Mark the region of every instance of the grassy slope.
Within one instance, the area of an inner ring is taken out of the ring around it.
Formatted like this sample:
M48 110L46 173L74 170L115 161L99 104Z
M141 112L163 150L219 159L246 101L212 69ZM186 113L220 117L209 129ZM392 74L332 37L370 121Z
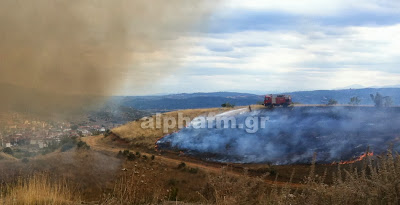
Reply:
M18 160L16 158L12 156L2 152L0 152L0 160Z
M43 202L42 199L50 198L54 204L67 204L71 199L73 204L79 204L81 199L85 201L94 201L99 204L159 204L166 201L175 201L172 192L176 193L175 200L197 204L397 204L400 197L399 186L400 156L389 153L378 158L374 161L367 160L353 165L340 167L331 166L337 170L327 170L328 174L334 173L330 183L326 183L328 175L319 173L314 165L308 166L308 172L300 173L305 182L301 188L289 186L277 188L277 186L265 183L265 176L255 177L250 177L245 174L239 176L227 174L228 167L222 169L220 173L211 173L201 169L193 173L190 165L180 169L174 164L170 163L160 156L156 156L154 160L146 159L137 157L134 161L124 160L94 152L95 147L90 151L78 152L55 153L37 158L25 164L19 161L12 162L8 161L0 162L0 181L10 184L21 175L29 175L33 177L27 179L25 184L32 184L28 187L20 184L11 187L10 192L5 197L0 195L0 203L22 195L32 195L20 202ZM158 134L163 134L161 130L135 130L135 126L140 126L139 122L134 122L116 129L118 134L127 140L136 141L143 137L143 142L148 142L152 146ZM60 184L54 183L49 184L48 178L37 178L34 173L42 171L59 176L65 177L74 183L77 188L61 190L57 188ZM209 112L216 111L211 109L181 111L187 116L196 116ZM301 170L291 168L295 175ZM177 111L165 114L172 116L177 114ZM70 193L77 193L78 198L72 197ZM16 169L27 173L15 173ZM143 135L145 131L149 132L147 136ZM227 110L215 108L222 112ZM280 178L282 173L277 169ZM117 149L108 144L109 148Z
M132 143L148 149L154 149L154 144L157 140L165 135L175 132L179 130L178 125L173 128L168 130L168 133L163 132L164 128L162 125L161 128L147 129L142 128L141 125L144 121L142 120L138 120L129 123L120 127L115 128L111 131L117 135L121 138L131 142ZM178 113L182 113L182 116L187 117L193 119L198 116L212 114L212 113L216 114L231 110L233 108L210 108L206 109L194 109L182 110L164 113L161 115L161 119L165 119L167 117L173 117L178 120ZM152 116L155 127L155 116Z
M114 157L105 155L94 151L80 151L75 149L65 152L55 152L42 156L38 156L34 158L29 158L29 161L24 163L20 160L0 160L0 184L14 184L19 178L31 177L36 173L48 173L49 176L57 180L65 178L80 192L83 199L90 200L96 200L99 196L105 187L110 187L116 176L116 174L121 168L122 161Z

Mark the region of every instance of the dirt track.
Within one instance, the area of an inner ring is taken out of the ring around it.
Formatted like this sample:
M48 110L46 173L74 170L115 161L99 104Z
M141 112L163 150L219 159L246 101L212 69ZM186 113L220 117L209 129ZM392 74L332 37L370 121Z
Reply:
M101 136L93 136L82 138L82 140L86 142L93 150L105 153L114 155L114 156L122 149L120 148L110 147L98 142L98 140L102 138L103 136L99 135ZM208 170L214 172L221 172L221 167L214 167L206 166L199 164L188 162L185 161L186 164L192 167L199 168L206 170ZM169 158L162 156L157 156L158 159L169 164L176 165L180 164L183 161ZM141 154L149 155L153 155L148 153L143 153Z
M181 163L181 162L185 162L185 164L191 167L198 168L203 170L207 172L216 173L221 173L221 169L223 165L212 164L208 165L190 162L186 160L182 159L175 159L164 156L157 156L157 160L175 167ZM122 148L112 147L98 141L104 136L100 135L98 136L91 136L82 138L82 141L86 142L90 146L92 150L115 156ZM288 183L279 181L267 180L263 180L267 183L273 185L284 186ZM227 170L226 173L232 176L239 177L244 175L235 171ZM303 185L295 183L290 184L290 186L295 187L300 187ZM142 152L142 154L151 156L152 154Z

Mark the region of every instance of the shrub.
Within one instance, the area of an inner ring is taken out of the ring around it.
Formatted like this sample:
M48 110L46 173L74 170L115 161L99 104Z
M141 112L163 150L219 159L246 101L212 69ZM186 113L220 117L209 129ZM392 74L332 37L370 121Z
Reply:
M269 171L270 175L274 176L277 175L277 171L273 168L270 168Z
M61 152L65 152L71 149L75 146L73 143L70 142L65 144L61 147Z
M221 107L232 108L236 107L235 106L234 104L231 104L228 102L223 104L222 103Z
M128 156L130 153L130 151L128 150L124 150L123 153L124 156Z
M23 158L22 161L24 163L28 163L29 161L29 159L27 158Z
M168 200L171 201L177 201L178 189L179 188L173 187L169 193Z
M330 99L327 104L328 105L334 105L338 104L338 101L334 100L335 99Z
M354 105L359 105L361 101L359 98L360 97L352 97L351 99L350 97L350 101L349 104Z
M136 159L136 156L132 153L131 152L127 155L127 159L130 161L132 161Z
M175 178L170 178L172 179L169 179L167 184L170 186L176 186L178 182Z
M80 140L77 144L78 149L82 149L89 150L90 148L89 144L88 146L86 142L81 141Z
M107 137L113 133L108 129L104 132L103 136L104 134L104 137Z
M189 171L189 173L196 174L197 174L199 169L197 168L190 168Z
M7 154L12 155L13 154L13 150L9 147L7 147L3 149L3 152Z
M182 162L178 165L178 169L181 169L186 167L186 164L183 162Z

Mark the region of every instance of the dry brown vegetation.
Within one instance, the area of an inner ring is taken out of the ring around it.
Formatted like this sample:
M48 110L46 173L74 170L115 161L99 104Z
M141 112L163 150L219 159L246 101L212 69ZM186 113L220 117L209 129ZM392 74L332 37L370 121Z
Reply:
M121 138L130 142L134 145L149 149L153 149L155 143L159 138L165 136L163 135L169 134L175 132L179 130L178 123L176 123L175 127L168 130L168 133L163 133L164 127L162 122L160 128L156 128L156 115L150 117L153 119L154 125L154 129L148 128L142 128L141 124L146 121L142 120L139 120L131 122L123 126L119 127L113 129L112 132L117 135ZM207 115L210 113L216 114L227 111L233 108L209 108L207 109L190 109L170 112L164 113L161 115L160 119L165 119L171 117L178 119L178 113L182 113L182 117L189 117L192 121L195 117L203 115Z
M357 166L353 165L343 170L339 165L337 170L334 174L333 184L329 184L325 183L327 173L321 176L315 175L315 164L311 165L309 176L305 176L303 186L295 188L288 183L284 187L272 186L266 186L260 178L251 178L247 176L239 178L234 178L223 175L211 178L210 181L212 197L210 203L221 204L398 204L400 195L400 155L394 155L389 151L387 155L381 157L376 161L370 159L366 159Z
M387 155L368 157L362 161L348 165L300 165L282 166L229 164L220 169L223 165L204 162L184 156L159 155L153 152L139 152L153 147L154 143L162 132L162 129L141 130L139 120L114 130L121 138L112 135L108 137L89 137L85 141L91 146L91 150L71 150L67 152L57 152L31 159L27 162L4 160L0 161L0 204L79 204L83 203L108 205L125 204L187 204L322 204L400 204L400 155L389 150ZM223 112L227 109L210 109L188 110L183 115L193 117L210 112ZM128 145L128 155L116 155L124 143ZM130 142L108 144L114 140L122 138ZM164 114L170 116L177 115L177 111Z
M241 176L230 175L225 167L219 174L205 172L201 170L197 172L191 172L189 167L176 167L172 168L167 165L148 159L139 159L135 161L127 161L122 165L126 168L114 182L111 189L98 194L98 204L158 204L170 201L178 201L193 204L331 204L398 204L400 193L400 155L394 155L389 151L387 155L379 157L377 160L367 159L344 169L339 166L334 175L333 184L324 183L327 175L315 175L315 165L311 165L309 175L305 177L301 186L294 187L289 182L283 186L266 184L262 177L251 177L245 173ZM8 184L2 191L1 200L4 204L76 204L81 203L81 195L72 193L80 193L63 178L55 180L48 175L36 174L28 178L20 179L15 183Z
M17 182L14 184L3 185L0 196L0 202L3 202L3 204L14 204L18 205L33 204L46 204L51 205L53 204L58 205L71 204L75 204L80 201L79 196L74 194L66 181L62 179L60 180L52 180L50 175L42 173L37 173L32 176L25 178L19 178Z
M94 151L87 151L71 150L67 152L59 152L53 153L43 156L39 156L35 158L31 158L27 163L20 160L16 161L0 161L0 184L7 185L15 185L19 179L26 179L31 177L38 173L46 173L54 180L68 179L70 187L74 187L75 191L79 192L83 200L93 201L94 200L98 200L99 194L107 190L113 183L117 176L117 174L121 167L121 160L114 157L105 155Z
M16 158L10 155L0 151L0 160L18 160Z

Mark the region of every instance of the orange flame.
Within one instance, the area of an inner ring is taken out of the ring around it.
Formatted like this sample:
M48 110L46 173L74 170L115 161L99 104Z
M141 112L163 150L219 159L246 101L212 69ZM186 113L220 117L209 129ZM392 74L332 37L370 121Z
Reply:
M368 156L370 157L374 155L374 153L372 152L367 152L363 154L357 158L353 160L346 161L342 161L338 163L342 165L347 164L351 164L362 160Z

